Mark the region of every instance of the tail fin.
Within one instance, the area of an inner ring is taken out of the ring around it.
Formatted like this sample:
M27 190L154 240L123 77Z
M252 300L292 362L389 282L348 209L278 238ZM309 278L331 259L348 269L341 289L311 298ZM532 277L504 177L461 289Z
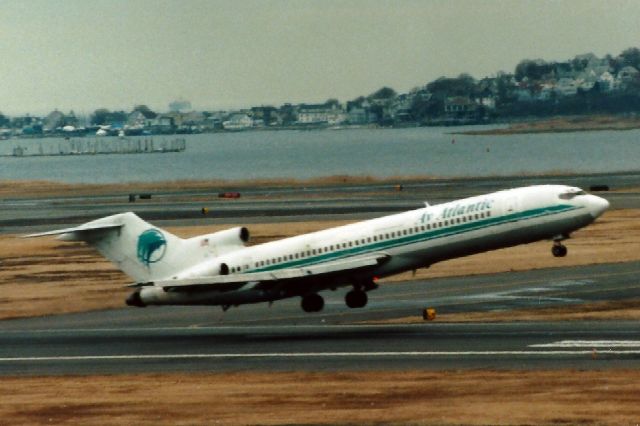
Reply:
M143 282L169 278L184 266L185 259L181 249L185 240L159 228L155 227L141 219L133 213L129 212L106 217L75 227L37 234L28 235L25 237L35 237L49 235L59 235L59 239L66 241L83 241L96 248L100 253L137 282Z

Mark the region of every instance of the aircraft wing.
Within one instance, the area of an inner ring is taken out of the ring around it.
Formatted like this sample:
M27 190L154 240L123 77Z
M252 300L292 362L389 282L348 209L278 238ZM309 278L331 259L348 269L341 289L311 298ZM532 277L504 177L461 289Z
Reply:
M279 284L295 280L315 279L324 276L376 266L388 260L390 256L385 253L374 253L366 255L352 257L308 266L242 274L217 275L215 276L176 280L165 280L146 283L137 283L131 287L140 287L153 285L161 287L168 291L193 290L215 290L226 291L239 289L250 282L252 288L263 286L267 287L271 284Z

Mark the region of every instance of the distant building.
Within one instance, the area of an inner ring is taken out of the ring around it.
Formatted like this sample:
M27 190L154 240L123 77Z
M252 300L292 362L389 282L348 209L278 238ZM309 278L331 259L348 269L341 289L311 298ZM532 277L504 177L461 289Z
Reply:
M618 72L617 77L617 87L622 89L626 88L628 84L636 78L637 78L640 73L637 69L631 66L625 66Z
M298 111L298 116L297 120L299 124L326 124L333 125L342 123L346 121L346 115L340 107L334 104L329 105L325 104L300 104Z
M127 125L135 127L148 127L154 124L154 120L158 115L150 111L139 110L135 110L128 115L127 120Z
M55 129L63 127L65 124L65 116L61 111L56 110L52 112L45 118L43 127L46 132L50 132L55 130Z
M566 77L568 78L561 78L557 83L554 89L556 93L560 96L571 96L577 94L578 86L576 80Z
M456 97L449 97L445 99L444 108L445 114L454 117L465 117L475 113L477 111L478 105L468 97L462 96Z
M598 77L598 78L597 82L599 86L601 92L609 92L615 89L615 79L611 73L607 71Z
M183 112L188 111L192 109L191 103L189 101L183 100L178 100L171 102L169 105L169 110L172 112Z
M244 130L253 127L253 119L249 115L242 113L234 113L227 120L223 122L223 126L225 130Z
M369 122L367 109L360 107L352 107L348 112L347 116L347 120L349 124L358 125L362 125L370 123Z

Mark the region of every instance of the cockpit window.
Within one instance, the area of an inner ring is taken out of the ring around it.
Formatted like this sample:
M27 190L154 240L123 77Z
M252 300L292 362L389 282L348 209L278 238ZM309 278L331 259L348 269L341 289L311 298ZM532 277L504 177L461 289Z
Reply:
M582 195L586 195L586 192L582 190L570 190L559 195L559 198L565 200L569 200L574 198L577 196Z

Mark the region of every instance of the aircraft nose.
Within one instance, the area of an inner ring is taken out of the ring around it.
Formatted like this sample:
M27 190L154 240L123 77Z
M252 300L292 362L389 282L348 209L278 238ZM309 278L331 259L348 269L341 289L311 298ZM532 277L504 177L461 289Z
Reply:
M594 195L590 195L588 202L588 208L592 216L596 218L600 216L609 208L610 204L606 199Z

